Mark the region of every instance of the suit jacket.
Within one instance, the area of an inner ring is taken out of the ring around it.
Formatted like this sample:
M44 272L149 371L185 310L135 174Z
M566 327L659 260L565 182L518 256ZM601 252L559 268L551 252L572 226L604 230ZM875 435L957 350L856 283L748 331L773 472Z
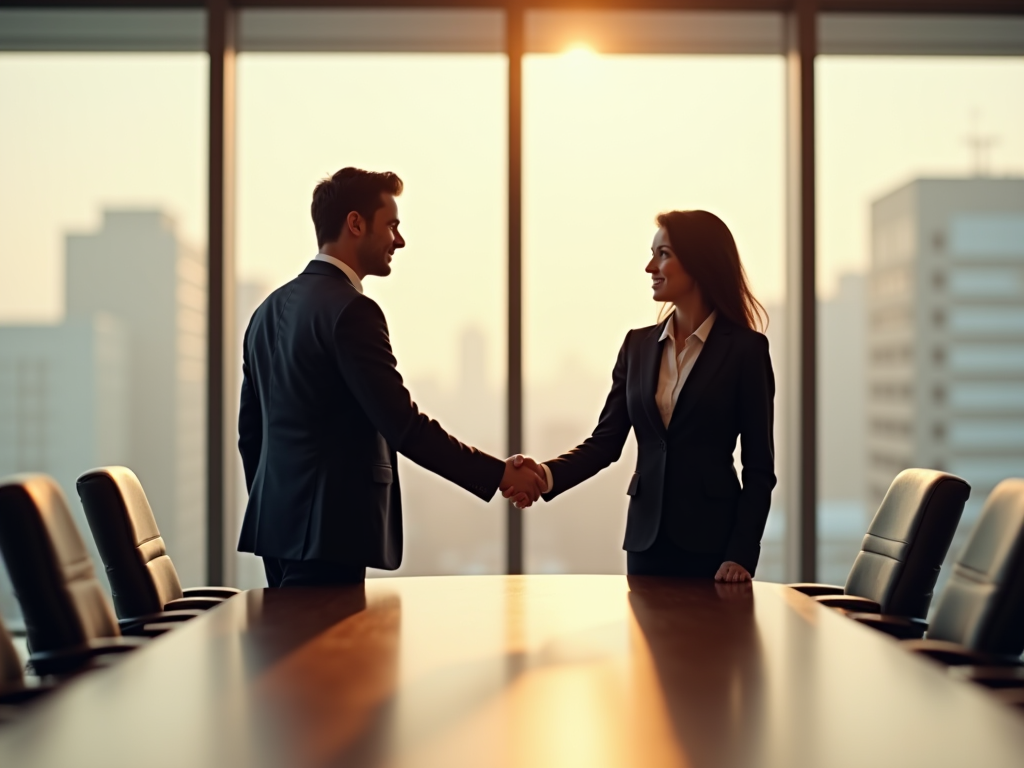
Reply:
M295 560L327 560L394 570L401 564L403 548L402 507L397 461L398 452L485 500L494 495L504 471L504 462L459 442L417 408L397 371L384 314L374 301L358 292L340 268L314 259L299 276L271 294L252 316L243 343L243 380L239 421L239 443L249 495L238 548L258 555Z
M552 473L553 489L543 497L548 500L580 483L618 459L631 427L638 444L637 466L628 487L629 505L624 550L639 552L650 548L662 527L682 550L721 555L754 573L775 483L773 435L774 378L765 335L735 324L719 315L679 396L668 429L664 425L655 400L663 343L658 340L666 323L629 331L619 353L610 392L594 433L577 448L547 463ZM733 459L737 436L741 437L743 484L738 481Z

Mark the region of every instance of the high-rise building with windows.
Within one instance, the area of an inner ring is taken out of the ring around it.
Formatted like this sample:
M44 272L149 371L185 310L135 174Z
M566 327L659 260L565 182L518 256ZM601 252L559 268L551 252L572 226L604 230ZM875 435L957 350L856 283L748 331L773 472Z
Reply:
M974 488L963 519L970 521L999 479L1024 475L1024 178L918 179L877 200L872 207L872 250L869 282L867 428L869 502L876 506L896 473L907 466L942 468L965 478Z
M128 427L128 463L143 484L179 573L186 582L200 583L204 575L205 443L204 430L206 270L202 255L181 241L170 218L157 210L107 210L99 231L67 236L67 318L90 317L100 311L120 320L127 334L129 391L122 406Z

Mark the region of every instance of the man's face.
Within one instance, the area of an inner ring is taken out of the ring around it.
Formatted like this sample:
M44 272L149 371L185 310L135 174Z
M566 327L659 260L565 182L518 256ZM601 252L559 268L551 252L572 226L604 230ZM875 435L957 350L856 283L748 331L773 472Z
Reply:
M366 275L387 276L391 271L390 263L395 250L405 246L405 242L398 229L399 224L397 204L393 195L383 193L383 206L375 211L373 218L359 245L358 256L361 267Z

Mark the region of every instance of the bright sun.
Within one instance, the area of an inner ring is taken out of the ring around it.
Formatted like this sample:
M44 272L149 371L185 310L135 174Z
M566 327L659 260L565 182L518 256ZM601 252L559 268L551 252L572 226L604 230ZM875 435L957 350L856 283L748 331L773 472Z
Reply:
M566 57L579 61L588 60L596 56L596 51L588 44L584 42L575 42L567 47L564 53Z

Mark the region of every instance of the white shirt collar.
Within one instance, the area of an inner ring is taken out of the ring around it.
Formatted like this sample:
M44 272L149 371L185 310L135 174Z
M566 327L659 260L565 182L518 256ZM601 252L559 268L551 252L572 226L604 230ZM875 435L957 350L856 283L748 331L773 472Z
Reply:
M318 253L314 258L314 260L330 263L338 268L347 276L358 293L362 294L364 293L361 280L352 268L342 261L329 255L322 253Z
M717 310L714 310L696 330L691 335L691 337L696 337L703 343L705 343L714 324L717 314ZM670 337L675 343L674 326L671 316L659 338L659 342L664 340Z

